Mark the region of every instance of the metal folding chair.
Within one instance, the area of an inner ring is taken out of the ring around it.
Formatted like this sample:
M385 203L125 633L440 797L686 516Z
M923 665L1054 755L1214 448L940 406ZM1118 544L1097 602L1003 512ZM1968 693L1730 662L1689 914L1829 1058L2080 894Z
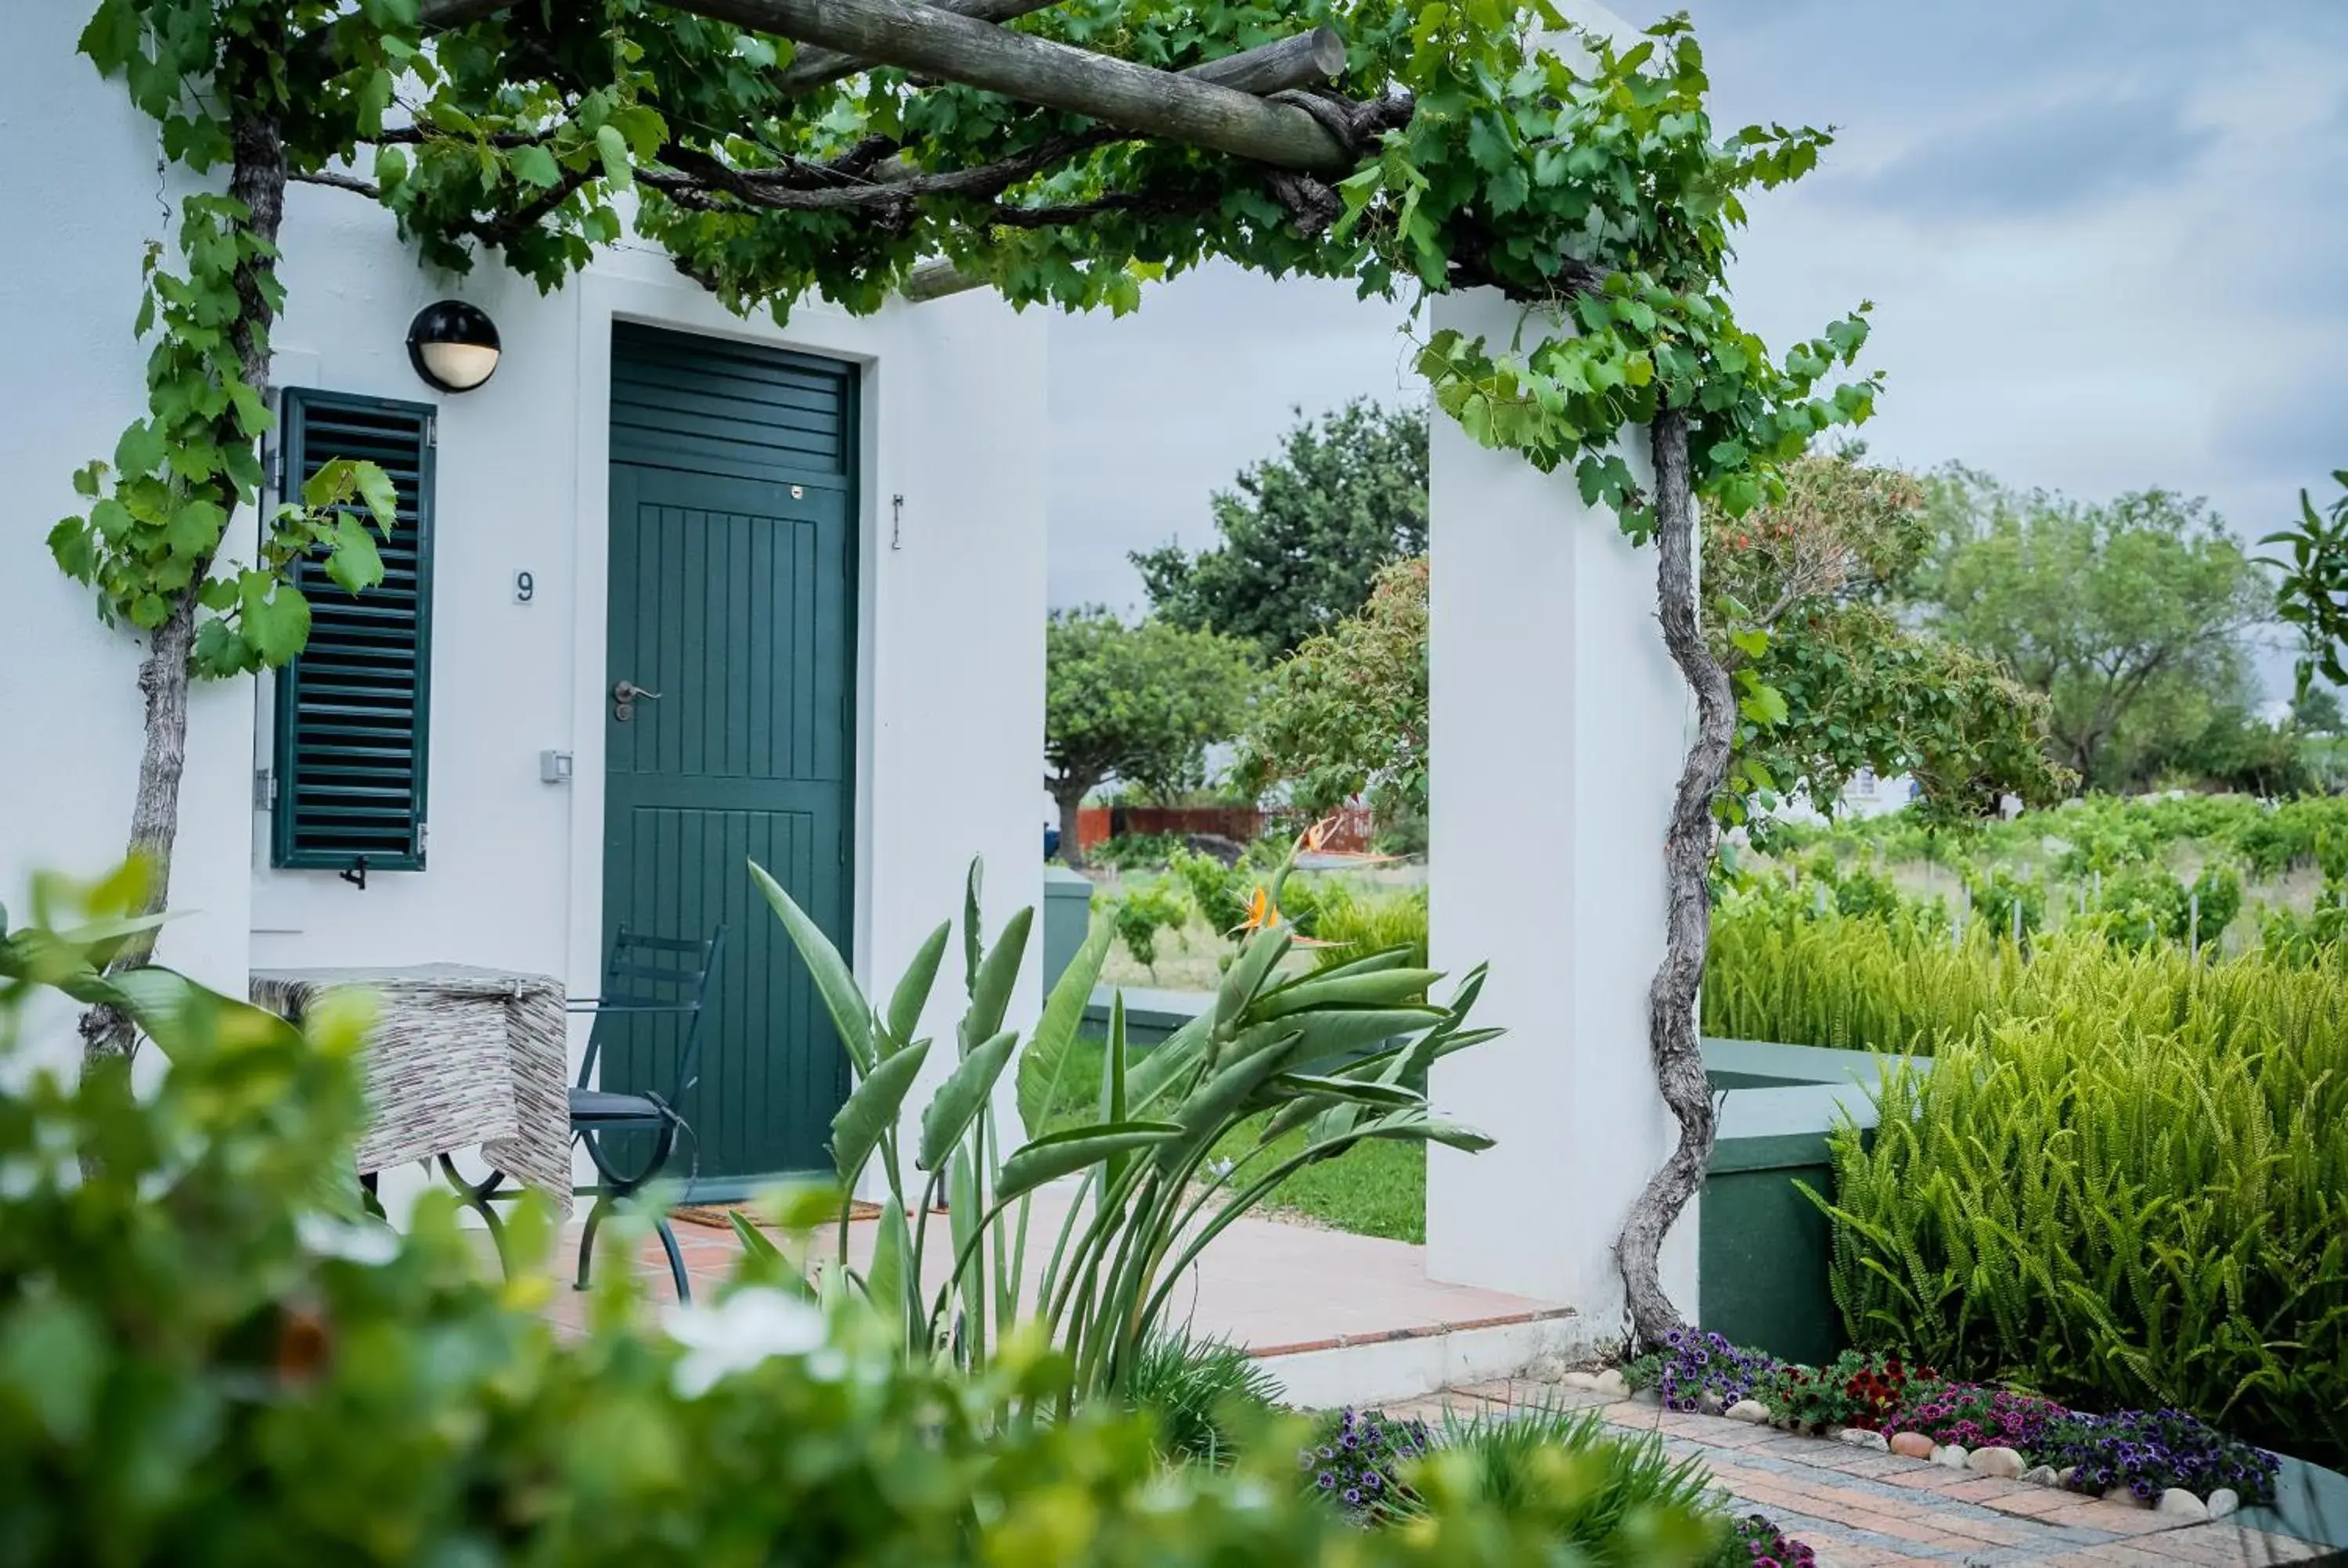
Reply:
M687 1126L678 1108L698 1079L697 1053L726 932L721 923L705 940L644 936L623 925L614 935L598 998L572 999L568 1010L595 1015L577 1085L568 1092L572 1125L602 1178L583 1227L575 1287L586 1289L595 1237L602 1222L617 1205L661 1175ZM671 1093L606 1091L591 1087L602 1050L607 1020L663 1015L685 1019ZM613 1134L650 1133L654 1141L650 1153L633 1171L623 1170L621 1154L605 1144ZM665 1214L655 1222L681 1300L690 1301L688 1278L673 1229Z

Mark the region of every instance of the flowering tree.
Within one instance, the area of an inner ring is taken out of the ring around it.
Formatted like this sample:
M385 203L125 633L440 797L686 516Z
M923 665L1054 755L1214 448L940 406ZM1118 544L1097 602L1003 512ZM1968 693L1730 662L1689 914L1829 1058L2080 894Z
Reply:
M1833 384L1866 338L1859 314L1778 355L1737 323L1724 284L1747 195L1799 178L1830 139L1810 128L1714 131L1702 54L1683 17L1627 47L1571 35L1548 0L100 0L84 49L161 124L163 148L226 190L191 197L183 275L202 283L201 307L141 318L160 360L201 365L149 388L152 415L118 452L112 481L143 496L208 493L223 518L258 477L250 442L266 423L266 327L282 302L275 243L286 181L345 188L386 208L420 254L460 271L492 253L551 288L631 226L731 308L782 313L814 293L870 312L901 290L991 286L1014 303L1134 309L1144 282L1217 257L1279 274L1344 275L1368 292L1424 293L1480 286L1523 306L1527 328L1508 346L1443 331L1424 345L1435 404L1485 445L1572 468L1586 497L1658 546L1658 611L1673 658L1694 691L1699 725L1673 797L1666 959L1654 978L1650 1026L1659 1088L1682 1129L1676 1149L1629 1216L1619 1248L1636 1334L1653 1339L1679 1318L1662 1291L1655 1255L1671 1221L1701 1183L1714 1121L1693 1018L1709 926L1704 874L1736 721L1731 677L1712 653L1697 614L1697 502L1740 514L1773 493L1780 466L1818 433L1871 411L1876 383ZM129 618L148 639L149 734L132 845L168 875L188 680L296 648L282 572L247 593L211 512L176 512L176 538L139 546ZM61 565L83 565L75 540L113 540L111 510L62 538ZM1644 487L1621 450L1642 433L1653 464ZM234 609L245 625L206 636L197 615ZM98 1021L98 1050L128 1050L120 1020Z

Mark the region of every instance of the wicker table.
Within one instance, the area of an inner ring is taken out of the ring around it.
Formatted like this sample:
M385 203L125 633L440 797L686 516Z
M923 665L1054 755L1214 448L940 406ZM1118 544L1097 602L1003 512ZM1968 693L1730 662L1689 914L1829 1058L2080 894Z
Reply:
M456 965L382 968L307 968L254 972L250 985L252 1001L298 1023L313 999L327 991L361 989L376 995L379 1010L363 1061L369 1118L355 1155L360 1172L371 1173L407 1162L438 1160L453 1182L495 1224L482 1189L457 1174L448 1156L479 1148L496 1171L544 1193L567 1218L572 1198L564 988L554 978Z

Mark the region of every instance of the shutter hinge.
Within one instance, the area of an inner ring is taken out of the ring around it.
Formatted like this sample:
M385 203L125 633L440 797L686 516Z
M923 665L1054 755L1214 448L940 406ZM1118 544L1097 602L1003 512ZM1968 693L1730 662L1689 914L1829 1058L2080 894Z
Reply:
M276 804L276 779L272 768L263 767L255 769L253 775L252 805L256 811L273 811Z
M428 852L429 822L418 823L416 837L417 854L420 861Z
M420 439L423 445L429 446L437 444L437 410L427 414L423 416Z

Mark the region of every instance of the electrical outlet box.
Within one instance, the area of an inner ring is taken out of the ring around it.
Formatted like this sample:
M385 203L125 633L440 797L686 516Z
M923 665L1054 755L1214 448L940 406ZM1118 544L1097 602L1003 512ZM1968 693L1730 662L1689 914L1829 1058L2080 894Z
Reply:
M542 782L552 784L569 784L573 776L573 753L562 750L544 750L540 753L540 775Z

